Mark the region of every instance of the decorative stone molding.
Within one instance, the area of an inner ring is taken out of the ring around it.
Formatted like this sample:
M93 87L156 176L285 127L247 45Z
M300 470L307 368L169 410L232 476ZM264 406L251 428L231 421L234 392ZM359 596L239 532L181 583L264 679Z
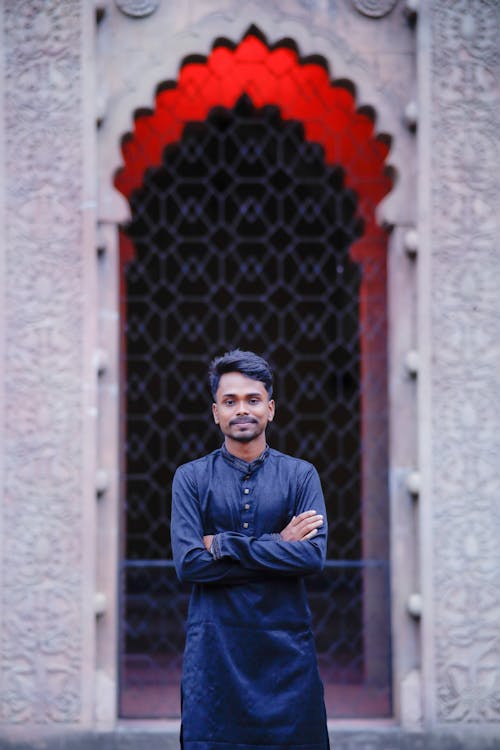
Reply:
M367 105L377 113L376 132L392 133L390 162L397 176L394 188L379 207L388 225L416 221L413 173L407 167L414 154L413 134L408 133L401 114L413 82L414 41L402 13L399 21L396 13L381 21L375 36L371 24L359 16L354 36L351 24L340 20L351 13L348 5L330 3L326 16L322 16L325 3L307 2L292 4L278 0L247 0L243 3L232 0L221 11L216 0L208 0L202 4L195 3L181 14L177 3L159 3L155 16L140 24L121 25L122 45L103 43L98 50L98 86L103 88L113 105L106 114L105 123L99 134L99 182L100 186L99 219L119 223L129 220L128 206L116 190L111 189L114 172L122 162L119 146L120 137L130 129L131 113L154 102L154 93L159 83L177 78L180 61L192 54L208 55L215 39L222 37L236 41L255 23L265 33L271 45L284 38L296 41L301 56L320 55L328 60L331 79L350 80L356 90L356 99L362 107ZM167 46L162 28L178 29ZM393 33L398 35L399 45L393 56ZM385 44L392 51L390 56L378 54ZM147 44L139 41L141 33L148 36ZM145 31L147 24L153 25L157 32ZM372 10L384 3L376 1ZM134 50L134 55L127 54L126 50Z
M95 487L97 496L100 497L105 494L109 487L110 483L110 479L108 471L102 468L96 471L95 482Z
M115 0L115 3L119 10L123 12L126 15L135 18L139 18L149 16L158 8L160 0Z
M155 91L159 83L176 80L184 57L194 54L209 55L214 40L221 37L238 43L252 24L256 24L273 46L283 38L295 40L301 56L320 55L328 61L330 78L352 82L356 90L356 101L377 113L376 132L393 133L390 162L398 176L396 187L384 204L390 223L406 227L416 224L414 176L415 138L404 123L402 114L409 97L413 96L415 39L403 13L395 12L376 22L377 34L373 35L374 25L370 19L357 14L349 3L301 2L291 3L286 0L249 0L243 3L233 0L223 5L208 0L204 4L193 3L181 19L175 3L162 3L155 15L141 23L128 22L117 12L108 16L101 25L102 41L98 49L98 79L112 103L98 135L100 180L99 215L107 227L125 220L123 206L116 201L119 192L112 189L113 175L123 162L118 147L122 135L131 128L132 114L144 107L154 106ZM399 689L399 674L406 674L414 659L412 648L407 647L416 627L407 614L405 600L408 591L413 589L414 581L406 583L399 569L395 582L405 592L398 610L397 637L393 657L398 666L396 693ZM407 466L416 465L410 447L414 425L401 431L399 445L405 445L404 454L397 457L407 474ZM399 336L405 347L394 361L397 365L398 389L406 389L410 378L400 378L406 347L414 345L403 323ZM398 316L398 326L405 315L411 318L411 279L405 277L405 284L398 287L404 314ZM415 399L415 389L408 388L402 396L401 422L410 410L406 401ZM161 29L175 29L167 46ZM404 482L401 482L402 506L406 500ZM403 257L404 268L413 266ZM399 46L394 49L394 34ZM412 631L408 637L404 628Z
M416 377L418 373L420 364L419 355L418 351L413 349L408 351L405 357L405 365L406 369L411 377Z
M26 0L4 4L4 110L6 203L4 320L5 330L4 384L6 405L4 425L4 488L1 523L4 541L2 559L2 641L0 666L2 677L2 721L8 724L78 724L82 715L82 545L81 541L82 449L82 256L81 39L81 8L79 0Z
M422 612L422 599L420 593L413 593L409 595L407 602L407 608L408 612L412 617L416 619L420 619Z
M416 102L412 101L405 106L404 112L404 119L406 124L408 128L412 131L416 130L418 122L418 108Z
M420 4L419 0L406 0L405 5L404 11L407 18L410 23L415 23L417 19L419 11Z
M96 617L100 617L105 614L106 610L107 610L108 604L106 595L102 592L96 592L94 598L94 608Z
M412 496L416 498L420 494L421 488L421 477L419 471L414 470L409 473L406 478L406 487L408 491Z
M430 62L431 105L430 140L433 145L430 183L431 251L428 282L431 286L432 367L429 380L432 409L431 488L432 556L433 624L436 720L443 722L480 723L500 721L499 626L500 618L500 551L500 516L498 512L500 436L499 380L500 298L494 291L500 270L498 208L500 201L498 166L500 150L500 58L497 32L500 25L499 3L441 0L426 4L431 23L432 47Z
M362 14L374 18L380 18L390 13L394 8L398 0L352 0L353 7Z
M106 351L102 349L97 349L94 354L94 366L98 377L102 377L105 373L109 366L109 359L108 355Z
M415 259L418 253L419 245L419 241L418 232L414 229L408 229L404 236L404 248L407 254L410 258Z

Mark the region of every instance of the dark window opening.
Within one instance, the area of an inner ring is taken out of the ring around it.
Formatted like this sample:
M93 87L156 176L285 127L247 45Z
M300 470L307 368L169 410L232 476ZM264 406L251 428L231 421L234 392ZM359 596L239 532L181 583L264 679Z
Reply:
M169 543L170 482L177 466L221 445L220 430L211 421L206 369L211 357L235 346L256 350L272 362L276 375L277 418L267 437L273 447L314 462L321 475L330 522L328 562L324 573L307 581L329 716L385 716L390 714L390 668L387 644L369 638L370 615L374 610L388 638L386 494L367 490L372 474L378 476L373 486L384 486L387 469L383 451L378 466L368 468L363 458L364 420L371 419L364 390L385 388L385 350L379 353L382 365L371 370L376 382L363 377L363 339L378 326L385 330L385 299L376 302L379 317L363 330L360 308L370 302L362 292L362 266L352 260L348 251L364 230L357 214L357 195L345 186L343 169L326 164L322 147L305 139L302 123L282 119L277 107L255 108L244 95L232 110L214 108L205 122L186 124L180 141L164 149L163 165L147 170L142 187L131 196L132 220L126 230L134 245L135 257L125 266L124 332L125 498L120 713L124 716L174 716L179 714L179 684L188 589L177 584ZM385 548L385 557L367 555L366 534L379 536L375 549ZM385 267L369 270L385 279Z

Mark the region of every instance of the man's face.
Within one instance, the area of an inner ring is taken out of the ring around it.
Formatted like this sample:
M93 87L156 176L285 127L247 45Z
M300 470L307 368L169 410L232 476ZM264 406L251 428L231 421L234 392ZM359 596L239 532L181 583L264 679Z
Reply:
M240 442L249 442L259 437L265 430L268 423L274 418L274 400L270 399L264 384L260 381L249 378L238 372L230 372L221 376L216 395L216 400L212 407L214 419L225 436Z

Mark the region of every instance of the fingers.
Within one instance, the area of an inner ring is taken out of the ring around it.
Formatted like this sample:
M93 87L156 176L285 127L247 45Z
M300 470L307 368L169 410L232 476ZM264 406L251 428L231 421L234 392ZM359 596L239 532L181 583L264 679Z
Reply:
M301 541L312 536L317 533L318 528L323 525L323 516L314 510L303 511L299 516L294 516L289 523L281 533L283 541Z
M308 537L312 534L314 535L323 524L323 519L321 516L317 516L309 522L303 524L300 528L300 540Z
M213 540L213 535L204 535L203 538L203 543L206 549L209 551Z
M313 537L318 533L318 529L316 528L314 529L301 539L301 541L304 541L309 539Z
M289 524L296 526L309 519L317 515L317 511L313 510L309 510L303 512L297 516L294 516Z
M306 511L306 512L296 517L296 521L295 525L298 527L302 527L304 528L309 525L317 523L323 520L323 516L315 511Z
M323 524L323 516L314 511L306 511L306 512L297 517L297 522L294 529L295 535L296 538L301 541L310 538L316 534L318 530Z
M317 511L313 510L305 510L297 516L293 517L298 521L300 521L311 516L313 516L317 515Z

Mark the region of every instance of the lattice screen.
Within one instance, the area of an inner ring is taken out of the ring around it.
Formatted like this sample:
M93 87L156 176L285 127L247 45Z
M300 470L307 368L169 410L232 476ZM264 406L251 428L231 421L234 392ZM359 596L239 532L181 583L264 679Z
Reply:
M370 575L379 579L371 594L387 589L387 559L363 560L363 493L371 475L386 473L386 464L363 468L363 393L362 338L378 327L385 331L385 302L377 300L378 317L365 332L360 317L362 268L349 257L350 246L363 233L355 194L345 187L342 168L326 165L322 147L305 139L302 123L282 119L276 106L258 109L243 95L233 109L213 108L207 120L185 126L181 140L165 149L163 166L148 169L142 187L131 196L132 220L127 231L135 246L135 258L125 268L125 460L126 490L121 705L123 716L176 715L187 591L177 584L170 560L169 533L170 484L175 467L220 445L221 435L211 420L206 371L211 357L235 346L256 350L271 361L276 371L277 418L267 437L272 446L313 462L321 474L330 522L329 562L324 574L310 579L309 588L319 655L330 715L387 715L390 710L389 667L387 658L373 680L367 678L367 619L363 601ZM370 389L386 389L385 368L372 368ZM381 604L380 614L388 637L387 604ZM386 513L387 496L376 496L382 516ZM385 276L385 267L370 267L370 273Z

